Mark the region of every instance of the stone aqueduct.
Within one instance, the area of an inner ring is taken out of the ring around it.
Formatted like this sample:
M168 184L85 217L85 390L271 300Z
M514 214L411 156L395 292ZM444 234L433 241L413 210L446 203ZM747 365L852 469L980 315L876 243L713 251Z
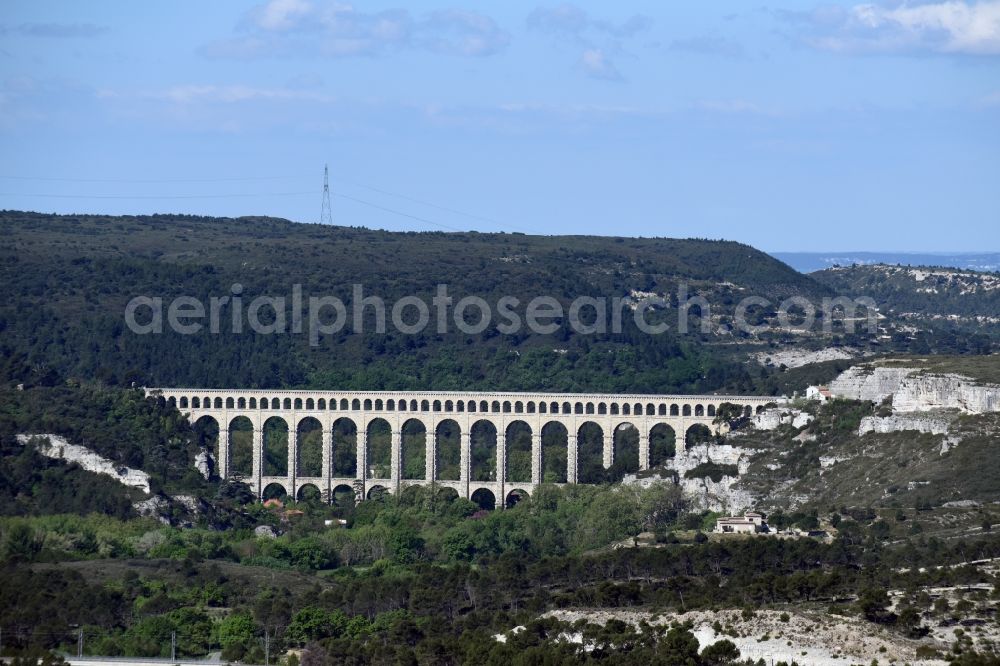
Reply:
M720 426L713 421L721 404L738 405L747 415L759 412L776 398L752 396L461 392L376 392L185 389L147 389L147 395L161 397L187 416L194 423L212 418L218 427L217 471L221 478L240 476L260 498L269 486L279 486L285 493L299 498L303 489L312 486L329 502L337 491L351 490L359 501L379 491L398 493L409 486L434 483L470 500L480 491L488 491L499 508L512 493L529 494L542 483L542 432L555 423L565 428L565 482L578 483L578 436L584 427L600 428L603 468L608 468L615 462L615 431L630 424L638 430L639 469L650 468L650 434L659 426L668 425L675 437L675 451L684 451L686 433L699 425L718 433ZM531 431L531 479L512 481L507 478L507 435L514 424ZM265 424L272 419L281 419L287 428L287 475L277 476L265 474ZM476 427L493 427L497 442L491 478L487 480L471 478L471 434ZM308 420L323 428L320 476L299 474L299 426ZM460 431L459 478L441 479L437 468L437 432L445 421ZM424 478L403 478L403 429L415 421L425 429ZM341 476L333 469L334 449L333 426L343 419L353 425L355 434L355 475ZM252 424L252 463L249 475L235 475L231 467L230 430L241 417ZM391 429L391 455L387 473L370 462L368 440L374 424Z

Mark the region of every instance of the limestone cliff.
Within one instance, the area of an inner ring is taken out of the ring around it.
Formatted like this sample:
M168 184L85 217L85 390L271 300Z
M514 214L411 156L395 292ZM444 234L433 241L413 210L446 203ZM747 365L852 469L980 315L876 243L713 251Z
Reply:
M863 436L868 433L886 433L910 431L935 434L948 434L949 422L946 418L931 418L908 415L893 415L884 417L870 416L862 418L858 431L858 435Z
M72 444L62 437L54 434L19 434L16 439L22 444L33 443L41 454L51 458L74 462L87 471L110 476L124 485L140 489L145 493L151 493L149 475L142 471L116 464L83 446Z
M622 482L647 487L656 483L676 482L697 509L734 513L753 508L756 498L751 492L739 486L740 475L747 471L750 458L755 451L732 444L728 440L724 443L701 444L679 452L663 467L644 473L627 475ZM736 468L737 475L722 475L717 481L707 476L689 477L688 473L706 463Z
M1000 386L982 383L957 374L936 374L926 373L917 368L876 366L871 364L862 364L848 369L829 385L830 390L835 396L853 399L880 402L891 395L894 412L914 412L947 409L957 409L967 413L977 414L1000 411Z
M717 482L709 478L682 478L679 482L686 495L694 501L696 508L733 515L739 514L754 507L757 501L753 494L737 485L739 477L724 476Z
M894 394L893 402L894 408L899 411L923 411L937 409L958 409L968 413L977 414L1000 411L1000 386L979 384L968 378L957 375L932 375L920 374L906 377L902 381L898 392Z
M875 402L880 402L897 391L902 381L916 370L909 368L899 368L877 367L870 364L860 364L852 367L845 371L832 382L828 388L833 395L838 397Z

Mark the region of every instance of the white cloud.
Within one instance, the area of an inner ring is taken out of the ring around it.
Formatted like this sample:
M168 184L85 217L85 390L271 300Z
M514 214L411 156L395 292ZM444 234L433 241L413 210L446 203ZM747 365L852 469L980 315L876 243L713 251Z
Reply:
M297 26L301 20L308 18L315 10L311 3L304 0L273 0L250 11L252 17L257 26L265 30L287 30Z
M982 0L978 2L967 2L963 0L946 0L920 3L904 2L891 5L870 3L858 4L848 8L830 6L818 8L810 12L780 12L779 16L805 26L804 41L816 47L833 51L856 52L926 52L983 55L1000 55L1000 0Z
M585 10L569 3L565 3L551 8L537 8L528 16L528 24L530 28L552 33L559 33L586 41L588 32L592 35L602 33L619 39L632 37L650 27L653 20L645 15L637 14L620 23L601 19L592 19Z
M444 10L432 12L418 28L416 39L417 43L434 52L471 56L480 56L489 55L505 48L509 42L509 35L498 27L492 19L476 12L461 10Z
M595 78L607 80L622 80L622 76L614 64L609 60L604 52L600 49L586 49L581 55L579 62L583 69L587 72L588 76Z
M573 4L565 3L551 8L537 8L526 18L529 29L552 35L559 40L568 42L580 49L578 64L590 77L607 80L624 80L613 59L624 50L623 44L648 29L652 24L652 19L638 13L619 23L603 19L592 18L585 10Z
M467 56L486 56L501 50L509 44L510 36L489 17L473 11L455 10L439 10L417 18L405 9L391 9L375 12L358 11L352 4L326 0L319 2L308 0L270 0L248 11L239 26L244 35L207 44L201 51L211 57L248 58L262 56L306 55L332 57L369 56L406 48L427 50L432 52Z
M549 9L537 8L530 14L527 21L530 28L555 33L563 33L574 36L578 35L590 27L591 23L585 11L575 5L563 4Z

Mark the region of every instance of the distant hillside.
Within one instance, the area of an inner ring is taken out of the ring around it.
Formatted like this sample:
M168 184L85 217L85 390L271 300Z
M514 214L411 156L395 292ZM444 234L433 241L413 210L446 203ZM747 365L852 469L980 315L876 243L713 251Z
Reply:
M884 311L902 323L910 322L921 326L946 327L978 333L996 335L1000 325L1000 273L990 273L935 267L892 266L880 265L841 267L817 272L811 275L835 291L852 295L868 295L884 306Z
M1000 271L1000 252L925 253L889 252L772 252L771 255L804 273L809 273L838 266L881 264L911 266L929 265L947 267L960 270L989 271Z
M139 295L163 298L229 296L234 283L242 284L244 304L261 295L291 297L292 284L302 284L303 295L332 295L351 305L353 283L390 304L404 296L417 295L429 303L438 284L445 283L454 299L475 295L494 305L501 296L516 296L523 304L537 296L553 296L565 305L578 296L639 298L654 293L676 301L679 283L713 302L714 325L720 326L742 296L757 295L774 300L795 294L817 299L829 293L828 288L752 247L726 241L539 236L467 233L398 233L302 224L267 218L57 216L9 211L0 213L0 230L5 240L0 252L0 378L48 384L72 377L122 384L220 386L367 388L515 388L580 390L703 391L726 386L750 391L761 378L726 360L732 349L709 350L701 333L648 336L637 331L627 309L622 333L578 335L564 322L552 335L499 335L494 327L472 336L451 329L441 336L431 328L419 335L377 334L370 320L363 335L354 335L349 326L310 348L306 335L236 335L224 326L222 335L134 335L122 322L126 302ZM674 308L652 315L675 325Z

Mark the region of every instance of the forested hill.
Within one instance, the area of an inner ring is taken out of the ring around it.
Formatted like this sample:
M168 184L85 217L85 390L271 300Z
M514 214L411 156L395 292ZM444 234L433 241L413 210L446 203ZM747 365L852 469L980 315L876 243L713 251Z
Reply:
M271 218L213 218L171 215L140 217L66 216L0 211L0 333L0 371L5 382L54 383L73 377L115 384L354 388L475 388L661 391L753 390L761 385L760 373L723 356L741 339L737 333L712 348L717 336L698 333L650 335L638 333L627 309L622 333L577 335L565 321L552 335L498 333L495 305L502 296L515 296L523 306L535 296L553 296L565 305L578 296L638 298L649 292L668 297L676 307L679 283L712 302L716 328L743 296L760 295L773 301L794 294L819 299L829 289L748 245L723 241L463 233L399 233L302 224ZM162 297L165 304L179 295L192 296L207 304L210 296L229 296L234 283L242 284L244 307L257 295L283 296L291 303L292 284L301 284L303 296L335 296L351 308L353 284L362 284L365 296L380 296L390 307L399 297L416 295L429 304L438 284L446 284L455 302L466 296L480 296L494 308L494 324L474 336L451 327L441 335L431 326L422 334L376 333L370 320L361 336L353 332L348 309L348 326L310 347L308 335L232 333L224 308L222 333L136 335L124 325L124 306L135 296ZM675 325L674 307L651 315Z
M996 325L1000 319L1000 273L971 271L944 267L912 266L877 264L832 268L810 274L839 293L866 294L887 305L887 310L902 319L964 321L977 329L986 324Z

